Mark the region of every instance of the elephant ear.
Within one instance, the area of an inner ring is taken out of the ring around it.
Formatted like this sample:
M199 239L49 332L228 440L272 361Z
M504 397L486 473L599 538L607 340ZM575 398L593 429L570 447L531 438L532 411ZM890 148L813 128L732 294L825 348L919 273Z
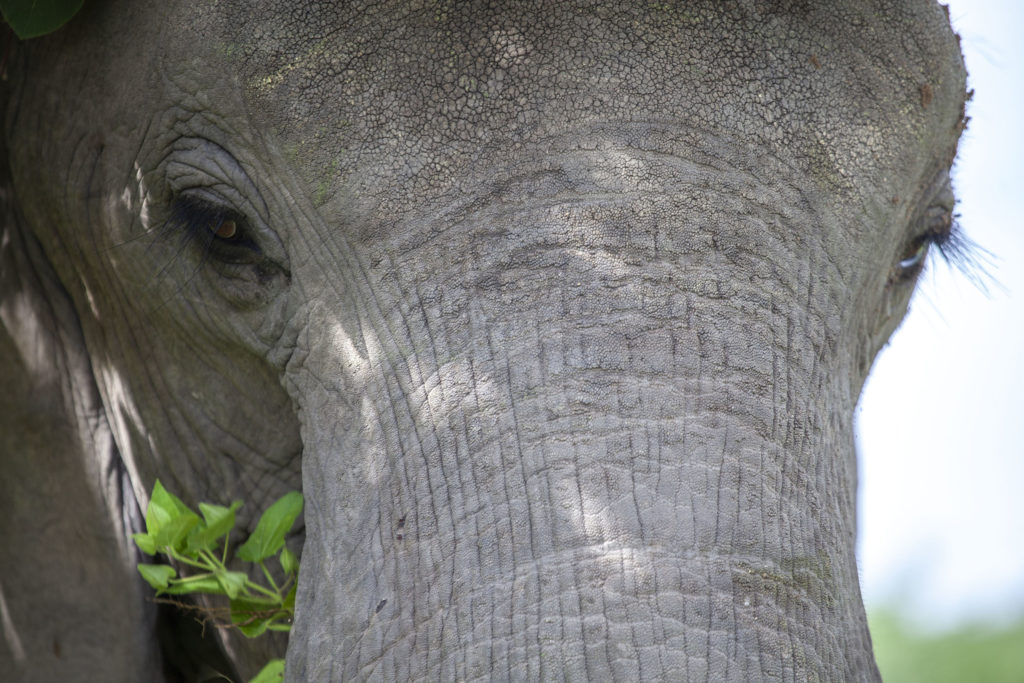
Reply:
M138 511L104 413L75 310L39 244L23 223L7 154L10 131L0 135L0 540L0 613L3 617L0 668L6 680L160 680L162 663L154 632L157 608L148 602L135 568L136 556L128 544L127 528ZM4 115L8 84L0 84L0 121L12 119Z

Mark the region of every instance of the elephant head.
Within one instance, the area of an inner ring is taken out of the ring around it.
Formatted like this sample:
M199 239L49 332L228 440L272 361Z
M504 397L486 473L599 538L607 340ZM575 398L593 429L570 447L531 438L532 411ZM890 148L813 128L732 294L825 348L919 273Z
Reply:
M965 70L945 12L932 0L787 3L327 3L265 0L257 3L97 2L52 36L15 45L0 96L5 123L0 171L2 359L3 537L14 550L0 565L8 669L52 680L71 670L96 680L174 678L181 633L160 629L129 542L156 476L188 502L245 499L243 524L283 491L301 486L306 499L296 620L288 645L288 680L484 679L877 680L854 558L856 473L852 413L874 356L902 317L928 245L949 239L952 207L948 173L964 123ZM225 635L227 665L248 676L264 654Z

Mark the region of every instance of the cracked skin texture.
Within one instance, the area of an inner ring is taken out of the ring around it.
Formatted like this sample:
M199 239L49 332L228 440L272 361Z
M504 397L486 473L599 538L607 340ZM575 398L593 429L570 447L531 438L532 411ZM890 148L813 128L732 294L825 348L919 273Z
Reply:
M20 648L0 648L4 668L34 679L194 679L212 668L246 678L285 642L256 643L221 633L222 659L188 645L173 623L159 630L125 542L156 476L188 502L246 499L242 524L299 481L307 498L304 532L289 541L303 555L296 621L288 648L288 680L484 679L877 680L854 559L856 471L851 415L871 361L904 314L914 278L898 269L941 190L964 123L965 75L957 43L939 4L919 2L462 3L96 3L58 34L18 46L1 102L5 110L1 320L4 381L30 392L39 411L2 405L7 504L18 520L35 519L42 500L67 500L100 541L84 544L79 526L49 526L59 548L73 547L88 572L59 618L46 626L30 617L59 575L59 556L1 514L21 565L0 564L0 582ZM206 250L167 223L176 202L197 192L234 212L256 251ZM29 476L43 458L64 476Z

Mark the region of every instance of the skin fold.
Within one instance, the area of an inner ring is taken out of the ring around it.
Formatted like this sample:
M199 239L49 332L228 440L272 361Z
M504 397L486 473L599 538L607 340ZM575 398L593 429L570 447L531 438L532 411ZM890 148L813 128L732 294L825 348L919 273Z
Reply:
M299 3L271 0L253 3L95 2L54 35L13 45L0 95L0 382L0 536L8 549L0 558L1 666L18 680L204 680L218 671L238 681L286 651L284 638L249 641L229 631L205 634L152 603L131 542L156 477L187 503L245 500L239 523L251 531L262 509L290 488L306 495L304 523L288 545L302 556L295 622L287 647L287 680L878 680L854 560L856 479L852 413L873 358L903 317L926 245L948 239L953 206L947 175L964 122L965 69L945 11L935 2L446 3Z

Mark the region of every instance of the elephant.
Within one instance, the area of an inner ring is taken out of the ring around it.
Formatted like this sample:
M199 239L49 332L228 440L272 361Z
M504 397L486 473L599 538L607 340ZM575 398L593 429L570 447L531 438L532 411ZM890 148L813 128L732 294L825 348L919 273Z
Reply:
M854 408L873 359L903 317L929 248L957 238L949 173L965 123L966 71L947 13L935 0L608 2L384 2L96 0L48 37L9 42L0 97L4 125L0 153L0 368L2 669L20 680L240 680L287 651L286 680L879 680L857 577ZM132 545L156 478L188 504L244 500L238 523L250 532L264 507L288 490L301 489L307 506L289 545L301 557L294 624L288 638L246 640L229 631L199 633L190 618L158 605L134 566L145 559Z

